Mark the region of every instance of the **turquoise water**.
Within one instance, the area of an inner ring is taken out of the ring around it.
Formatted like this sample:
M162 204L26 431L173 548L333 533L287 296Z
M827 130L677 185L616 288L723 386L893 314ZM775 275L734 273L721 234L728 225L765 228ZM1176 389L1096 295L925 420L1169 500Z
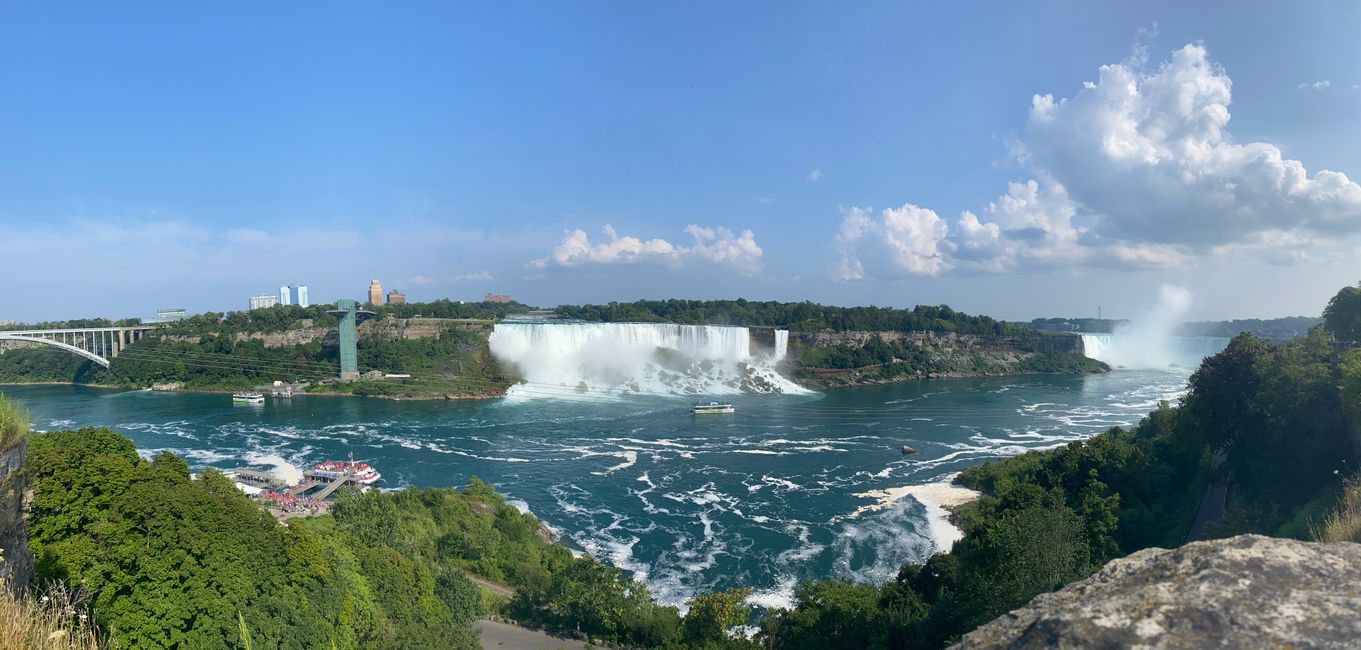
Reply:
M370 462L384 474L383 486L458 486L476 474L548 523L566 544L638 574L664 602L680 603L697 592L739 584L755 588L760 605L786 603L795 580L835 576L863 580L886 580L903 562L924 559L936 547L925 505L915 497L879 500L858 494L934 482L983 460L1059 445L1137 420L1161 399L1175 399L1184 388L1189 370L1118 370L1101 375L936 380L808 395L737 395L735 415L693 417L682 398L635 398L593 402L534 400L476 402L403 402L348 398L307 397L255 406L234 406L227 395L112 391L70 386L6 386L0 390L27 405L41 430L100 424L126 433L146 456L166 449L186 457L193 467L246 465L287 470L349 455ZM903 444L917 448L920 455L902 456Z

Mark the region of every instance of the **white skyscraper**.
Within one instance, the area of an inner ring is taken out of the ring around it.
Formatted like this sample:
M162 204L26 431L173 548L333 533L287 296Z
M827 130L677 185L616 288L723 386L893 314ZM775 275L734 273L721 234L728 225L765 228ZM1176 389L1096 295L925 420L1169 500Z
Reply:
M308 285L294 285L293 287L296 304L305 308L310 306L310 303L308 295Z
M289 305L293 304L291 298L290 291L290 287L285 285L281 285L279 291L279 305Z
M261 295L250 298L249 304L251 310L260 309L266 309L274 306L278 303L278 299L276 296L268 295Z

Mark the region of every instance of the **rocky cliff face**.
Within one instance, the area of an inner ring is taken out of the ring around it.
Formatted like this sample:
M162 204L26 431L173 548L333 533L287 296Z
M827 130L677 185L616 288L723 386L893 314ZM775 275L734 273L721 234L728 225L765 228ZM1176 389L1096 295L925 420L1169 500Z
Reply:
M9 589L14 590L26 588L33 576L33 561L27 545L27 532L24 514L24 497L28 483L24 468L26 453L26 442L21 442L0 454L0 554L0 578Z
M416 339L439 338L442 332L452 327L472 331L484 331L489 334L491 329L490 325L479 323L464 323L441 319L387 319L380 321L366 321L359 324L357 334L361 337L374 334L379 334L399 339ZM317 340L325 346L338 346L338 334L335 328L312 327L312 320L304 320L301 327L280 332L242 332L236 334L236 341L261 341L267 349L306 344ZM166 336L167 339L197 343L201 337L195 336Z
M944 332L858 331L793 332L790 336L790 367L799 382L811 388L821 389L855 385L888 383L934 377L998 376L1041 372L1088 372L1106 369L1102 364L1085 358L1081 337L1074 335L987 336ZM890 345L912 350L889 362L853 368L821 365L827 360L817 350L861 348L877 338Z
M862 346L877 337L888 343L908 345L924 349L1035 352L1041 347L1047 350L1076 354L1083 354L1082 338L1076 335L1022 336L989 336L943 332L917 331L908 332L896 331L820 331L815 332L796 332L791 334L791 348L808 347L833 347L839 345Z
M1007 648L1356 648L1361 645L1361 545L1352 543L1320 544L1247 535L1226 539L1193 543L1174 550L1150 549L1111 562L1092 577L1056 592L1038 596L1026 607L1010 612L964 636L957 649Z

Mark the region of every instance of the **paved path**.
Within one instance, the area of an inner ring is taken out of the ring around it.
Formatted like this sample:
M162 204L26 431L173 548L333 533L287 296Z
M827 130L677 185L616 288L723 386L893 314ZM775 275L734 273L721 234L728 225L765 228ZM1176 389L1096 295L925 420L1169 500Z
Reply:
M480 643L483 650L586 650L590 647L581 641L557 638L541 632L501 622L483 620L477 622L476 627L481 632Z

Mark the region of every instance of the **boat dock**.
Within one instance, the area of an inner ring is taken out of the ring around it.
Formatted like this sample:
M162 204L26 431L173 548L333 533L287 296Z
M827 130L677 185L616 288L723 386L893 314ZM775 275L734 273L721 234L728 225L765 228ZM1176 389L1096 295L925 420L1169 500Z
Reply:
M239 468L226 471L237 483L261 490L253 498L265 505L280 521L297 516L308 516L325 512L330 508L328 500L338 490L345 487L362 490L377 479L378 474L366 465L361 464L329 462L305 471L303 480L294 485L274 474L248 468Z

